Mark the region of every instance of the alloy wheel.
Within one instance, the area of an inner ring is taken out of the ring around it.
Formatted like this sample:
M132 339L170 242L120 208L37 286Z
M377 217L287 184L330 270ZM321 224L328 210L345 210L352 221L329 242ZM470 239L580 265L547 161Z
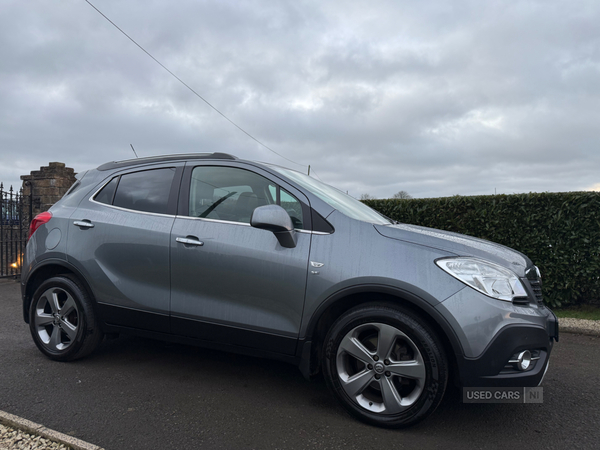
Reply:
M415 403L423 391L427 373L421 352L412 340L404 333L393 326L382 323L366 323L355 327L345 335L338 347L336 358L337 373L344 391L356 403L371 412L383 414L399 414Z
M80 319L80 313L77 304L72 296L64 289L57 287L52 287L43 292L36 302L33 318L34 322L35 330L40 340L50 352L61 352L67 350L75 341L78 332Z

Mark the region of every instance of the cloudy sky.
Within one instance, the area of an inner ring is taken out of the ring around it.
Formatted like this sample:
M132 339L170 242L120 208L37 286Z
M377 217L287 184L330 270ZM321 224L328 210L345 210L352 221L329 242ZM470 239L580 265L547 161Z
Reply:
M294 164L274 154L245 135L178 82L82 0L3 0L0 14L0 182L20 185L19 176L58 160L81 172L107 161L132 158L131 143L140 157L169 153L226 151L242 158L271 162L304 171L309 163L319 178L357 197L365 193L384 199L403 189L415 197L600 189L600 3L596 0L499 1L495 0L323 1L223 0L135 1L91 0L93 4L179 77L235 123Z

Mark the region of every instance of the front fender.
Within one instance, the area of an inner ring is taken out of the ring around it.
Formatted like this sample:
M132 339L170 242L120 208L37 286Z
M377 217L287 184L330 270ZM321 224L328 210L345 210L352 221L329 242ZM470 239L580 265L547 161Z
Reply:
M394 285L389 284L389 280L374 280L370 277L369 281L361 281L348 285L339 287L329 294L319 305L303 328L301 339L306 342L314 339L318 323L325 313L335 307L346 310L358 304L370 301L368 294L404 305L416 310L427 320L431 321L443 334L440 338L448 340L455 354L464 354L461 338L456 332L462 332L453 328L447 320L435 307L440 302L430 294L417 287L393 279Z

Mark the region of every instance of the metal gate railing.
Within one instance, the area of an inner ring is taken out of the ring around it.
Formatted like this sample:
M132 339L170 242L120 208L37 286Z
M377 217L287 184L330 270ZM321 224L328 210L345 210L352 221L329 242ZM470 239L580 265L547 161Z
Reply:
M20 275L24 252L27 241L30 219L32 214L32 209L31 195L24 196L22 190L13 191L12 185L8 191L5 191L2 183L0 183L0 278L13 277L17 277Z

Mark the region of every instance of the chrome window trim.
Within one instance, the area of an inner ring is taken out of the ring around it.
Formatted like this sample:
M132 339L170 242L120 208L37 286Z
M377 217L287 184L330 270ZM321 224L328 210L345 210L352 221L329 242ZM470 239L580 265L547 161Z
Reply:
M322 235L324 236L333 234L332 232L328 232L316 231L300 229L295 231L302 233L306 233L316 235Z
M251 226L249 223L232 221L228 221L219 219L215 219L207 218L197 217L182 215L176 215L175 217L180 219L195 220L205 221L219 223L238 225L247 226Z
M103 203L95 201L94 197L108 184L116 177L120 175L115 175L111 177L104 183L95 191L92 193L88 200L91 202L108 206L114 206Z
M90 202L106 207L111 208L117 210L128 212L133 212L148 215L163 217L174 218L178 216L171 214L156 213L125 208L98 202L90 198Z
M175 217L179 219L206 221L216 223L218 223L247 226L250 228L251 224L243 222L228 221L226 220L207 218L197 217L182 215L176 215ZM295 229L296 232L304 234L325 235L329 235L333 233L315 231L303 229Z

